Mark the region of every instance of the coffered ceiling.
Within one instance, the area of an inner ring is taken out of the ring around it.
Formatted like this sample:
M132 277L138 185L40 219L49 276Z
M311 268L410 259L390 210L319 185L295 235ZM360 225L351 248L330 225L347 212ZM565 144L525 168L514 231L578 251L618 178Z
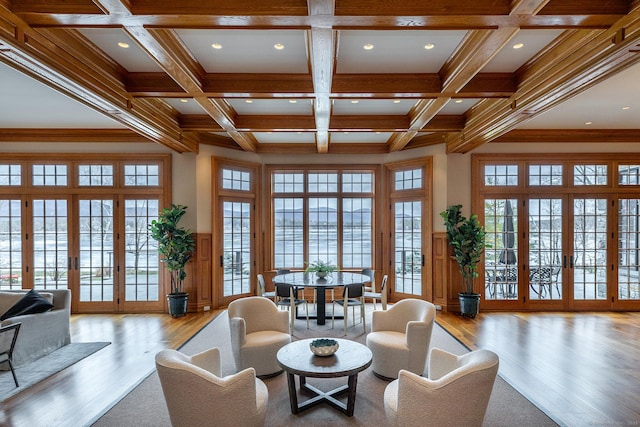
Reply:
M443 143L449 152L466 153L488 142L587 141L640 142L640 0L462 0L458 1L268 0L188 0L175 2L148 0L0 0L0 142L5 141L153 141L179 152L197 152L201 143L263 153L384 153Z

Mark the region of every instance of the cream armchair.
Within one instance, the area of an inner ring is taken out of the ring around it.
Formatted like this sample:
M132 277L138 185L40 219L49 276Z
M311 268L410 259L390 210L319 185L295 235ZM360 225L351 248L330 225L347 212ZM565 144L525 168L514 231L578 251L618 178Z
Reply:
M251 367L255 369L256 375L260 377L273 375L281 373L283 369L277 364L276 353L280 348L291 341L291 337L289 333L289 313L285 311L280 311L272 300L261 297L248 297L232 301L228 307L228 312L230 325L231 345L237 371Z
M398 379L387 385L384 395L384 410L390 425L406 427L421 427L426 425L443 426L478 426L482 425L497 373L499 364L498 355L488 350L478 350L459 356L435 348L430 352L429 378L422 377L401 369Z
M255 372L251 367L236 374L220 378L220 353L216 347L206 351L190 357L176 350L162 350L156 355L155 362L171 421L173 427L185 427L210 425L235 427L236 426L264 426L268 400L268 391L266 385L255 376Z
M404 299L393 305L388 311L373 311L371 331L366 338L366 344L373 354L372 370L378 376L388 379L394 379L398 377L398 373L402 368L421 376L424 371L436 312L435 306L431 303L423 300L413 299Z

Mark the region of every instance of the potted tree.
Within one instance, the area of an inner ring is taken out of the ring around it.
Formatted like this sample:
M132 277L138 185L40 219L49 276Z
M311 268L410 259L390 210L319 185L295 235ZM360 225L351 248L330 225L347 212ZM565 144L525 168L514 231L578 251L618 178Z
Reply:
M170 292L167 296L170 314L174 317L184 316L187 311L188 293L183 292L183 282L187 275L185 267L192 256L195 248L195 240L190 230L178 226L179 222L186 212L187 206L172 204L170 208L166 208L161 211L157 220L153 220L149 226L151 237L158 242L158 253L163 256L161 260L165 265L170 274Z
M459 296L462 316L474 318L479 311L480 294L474 292L474 279L478 277L477 266L487 245L485 241L486 232L479 222L477 217L474 213L467 219L461 213L462 205L452 205L440 214L445 222L447 239L454 252L453 258L457 261L463 280L463 289Z

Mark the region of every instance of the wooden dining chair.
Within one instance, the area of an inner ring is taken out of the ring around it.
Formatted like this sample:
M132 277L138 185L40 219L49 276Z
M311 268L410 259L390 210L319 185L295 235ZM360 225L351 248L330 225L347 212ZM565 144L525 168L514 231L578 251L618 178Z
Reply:
M365 306L363 298L363 288L362 283L355 283L344 286L343 291L343 299L334 299L333 303L332 324L332 328L334 327L335 315L335 305L337 304L343 307L344 317L344 335L347 336L348 320L348 308L352 306L353 316L353 325L355 325L355 307L360 306L361 319L365 333L366 333L365 315Z

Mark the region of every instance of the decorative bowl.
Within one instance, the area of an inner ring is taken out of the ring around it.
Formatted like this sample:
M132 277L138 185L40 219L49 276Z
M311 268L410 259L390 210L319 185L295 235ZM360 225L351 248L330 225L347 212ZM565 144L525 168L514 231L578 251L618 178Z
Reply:
M318 356L330 356L334 354L338 350L339 346L338 341L331 339L322 338L313 340L310 344L310 348L313 353Z

